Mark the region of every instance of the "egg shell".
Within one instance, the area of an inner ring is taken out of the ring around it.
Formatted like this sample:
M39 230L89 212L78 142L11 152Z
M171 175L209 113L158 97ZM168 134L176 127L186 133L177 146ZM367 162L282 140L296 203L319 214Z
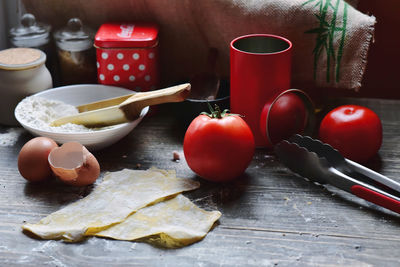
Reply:
M84 146L77 142L68 142L50 152L48 157L48 161L51 169L56 176L64 183L75 186L85 186L93 183L100 175L100 167L96 158Z
M53 140L49 138L45 137L36 137L27 142L21 149L18 156L18 169L21 175L27 180L33 182L38 182L46 180L50 178L52 173L48 161L48 156L51 150L58 147L57 143Z

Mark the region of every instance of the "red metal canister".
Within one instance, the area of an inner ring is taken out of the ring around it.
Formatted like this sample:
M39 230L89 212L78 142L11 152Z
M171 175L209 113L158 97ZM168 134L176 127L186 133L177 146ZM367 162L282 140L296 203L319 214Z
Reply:
M152 23L106 23L101 26L96 34L94 44L96 48L97 60L97 70L98 82L101 84L113 85L128 88L137 91L147 91L156 89L159 83L158 62L158 36L159 30L157 25Z

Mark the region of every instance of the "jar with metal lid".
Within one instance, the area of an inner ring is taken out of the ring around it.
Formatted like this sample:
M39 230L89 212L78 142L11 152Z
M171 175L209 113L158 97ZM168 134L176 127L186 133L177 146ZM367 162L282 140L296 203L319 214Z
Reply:
M43 23L37 22L35 16L31 14L27 13L22 16L19 25L15 27L11 28L9 32L11 45L14 47L26 47L42 49L45 53L50 43L50 33L51 29L50 25Z
M94 33L93 30L83 25L79 18L71 18L67 23L66 27L62 28L54 33L54 38L56 42L58 58L60 69L60 75L62 84L96 83L96 65L95 52L93 46Z
M46 65L54 78L55 74L56 64L54 56L54 48L52 43L50 34L51 30L51 26L47 24L41 22L37 22L35 16L29 13L26 13L21 17L19 25L10 29L9 33L10 41L12 47L17 47L36 48L41 50L46 53L47 60L46 61Z
M12 48L0 51L0 123L8 125L17 125L18 123L14 116L14 110L17 104L25 97L36 93L46 89L52 88L52 79L50 73L45 65L46 58L46 54L40 50L31 48Z
M127 88L137 91L145 91L157 89L159 84L159 74L158 70L159 54L158 50L159 34L159 30L158 25L151 23L104 23L98 30L95 37L95 43L97 58L97 66L98 82L102 84L121 86Z

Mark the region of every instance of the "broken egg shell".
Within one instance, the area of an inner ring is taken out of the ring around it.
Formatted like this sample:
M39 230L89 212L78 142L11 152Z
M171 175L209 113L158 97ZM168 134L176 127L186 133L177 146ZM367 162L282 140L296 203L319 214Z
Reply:
M51 169L56 176L64 183L75 186L84 186L92 184L100 176L100 167L98 162L94 155L87 150L84 146L77 142L67 142L60 147L53 149L48 156L48 161Z
M49 138L45 137L37 137L28 141L21 149L18 156L18 169L21 175L27 180L33 182L38 182L46 180L50 178L52 173L48 161L48 156L51 150L58 147L57 143L53 140Z

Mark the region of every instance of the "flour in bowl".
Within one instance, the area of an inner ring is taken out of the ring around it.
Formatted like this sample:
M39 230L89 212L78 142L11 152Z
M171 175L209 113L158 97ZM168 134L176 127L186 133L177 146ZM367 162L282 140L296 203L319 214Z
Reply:
M56 100L47 99L42 97L35 96L31 96L22 100L17 106L15 112L16 117L23 123L30 127L42 130L44 131L69 133L76 132L89 132L104 128L90 128L80 125L69 123L55 127L50 125L52 121L59 118L80 113L75 106Z

